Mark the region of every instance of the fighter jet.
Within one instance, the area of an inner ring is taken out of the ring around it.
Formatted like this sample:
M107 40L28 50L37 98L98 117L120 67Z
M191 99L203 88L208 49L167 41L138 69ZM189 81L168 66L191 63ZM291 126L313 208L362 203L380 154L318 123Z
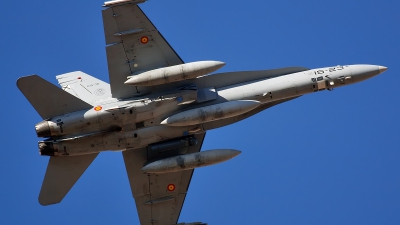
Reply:
M363 81L384 72L387 68L383 66L371 65L349 65L310 69L303 67L290 67L270 70L234 72L211 74L224 66L225 62L209 60L185 63L171 47L156 28L137 5L146 0L120 0L105 2L102 14L103 19L110 84L79 71L56 76L61 89L36 75L27 76L18 79L17 86L43 119L35 127L37 136L44 139L38 142L39 154L50 158L39 196L39 203L43 205L57 204L62 200L100 152L107 151L121 151L141 224L146 225L154 224L161 225L177 224L193 173L194 169L226 161L238 155L240 151L232 149L219 149L200 151L207 131L237 122L269 108L307 94L336 88ZM199 222L185 224L205 224Z

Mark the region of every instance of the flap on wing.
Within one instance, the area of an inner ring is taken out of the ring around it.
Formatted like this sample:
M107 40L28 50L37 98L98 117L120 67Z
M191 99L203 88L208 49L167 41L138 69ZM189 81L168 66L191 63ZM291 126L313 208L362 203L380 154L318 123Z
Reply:
M145 174L140 170L147 161L147 151L146 147L141 149L137 149L127 150L123 152L123 155L133 197L135 198L136 206L139 214L140 224L145 225L151 225L155 222L160 225L168 225L177 223L188 189L192 175L194 170L188 170L180 172L160 174ZM199 152L201 147L206 133L195 135L199 142L197 145L189 147L188 146L187 153Z
M126 98L146 92L146 88L141 87L140 89L124 84L128 77L139 71L145 71L157 68L176 65L184 63L181 59L171 47L138 6L127 4L106 9L102 11L105 36L107 46L106 49L110 82L112 94L113 98Z
M27 99L43 119L45 119L64 114L81 110L91 108L91 105L72 95L66 92L47 81L37 75L30 76L22 77L17 80L17 85L20 90Z
M47 205L59 203L65 196L93 161L97 156L99 154L91 154L87 155L77 156L55 157L50 157L50 158L39 196L39 203L42 205Z

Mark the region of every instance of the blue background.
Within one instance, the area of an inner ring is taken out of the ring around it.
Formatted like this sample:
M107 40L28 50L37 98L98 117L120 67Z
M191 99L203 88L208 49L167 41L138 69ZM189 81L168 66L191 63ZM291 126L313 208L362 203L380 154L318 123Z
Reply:
M320 67L351 64L372 64L388 66L388 72L361 83L337 89L308 95L272 108L236 124L208 132L202 149L231 148L242 150L242 154L228 162L196 170L180 218L184 222L202 221L216 224L400 224L400 187L399 118L400 25L399 2L386 0L347 1L343 0L328 1L226 1L186 1L182 0L166 1L152 0L140 6L185 62L204 60L219 60L228 63L218 72L267 69L291 66ZM34 124L42 120L14 84L19 76L37 74L56 84L55 75L80 70L106 81L108 76L101 12L102 0L39 1L16 1L3 1L0 15L1 97L1 109L0 202L0 224L139 224L121 153L105 152L98 157L65 198L61 204L43 207L37 201L48 158L39 156Z

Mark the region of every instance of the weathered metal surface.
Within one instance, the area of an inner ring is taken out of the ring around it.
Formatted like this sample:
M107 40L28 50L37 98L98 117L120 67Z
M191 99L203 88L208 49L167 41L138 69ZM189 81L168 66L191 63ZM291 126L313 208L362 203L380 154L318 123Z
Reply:
M40 141L39 144L39 150L42 155L67 156L91 154L109 150L113 150L118 151L124 149L145 147L154 143L165 141L179 137L187 137L190 133L191 130L199 130L195 133L203 133L204 131L195 126L172 127L162 126L152 126L126 132L122 130L120 131L116 130L107 132L94 133L93 135L83 135L75 137L60 139Z
M51 136L51 132L50 127L48 121L44 121L46 120L42 121L35 125L35 130L37 134L38 137L47 137Z

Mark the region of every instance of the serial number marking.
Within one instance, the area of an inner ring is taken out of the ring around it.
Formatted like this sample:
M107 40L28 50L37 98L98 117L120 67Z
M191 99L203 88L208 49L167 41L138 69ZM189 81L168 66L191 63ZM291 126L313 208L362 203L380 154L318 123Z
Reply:
M100 83L93 83L95 84L90 84L86 86L89 87L100 85L98 84Z
M325 70L318 70L314 71L314 74L317 75L324 74L326 72L333 72L342 70L345 68L342 66L339 66L335 67L329 68Z

